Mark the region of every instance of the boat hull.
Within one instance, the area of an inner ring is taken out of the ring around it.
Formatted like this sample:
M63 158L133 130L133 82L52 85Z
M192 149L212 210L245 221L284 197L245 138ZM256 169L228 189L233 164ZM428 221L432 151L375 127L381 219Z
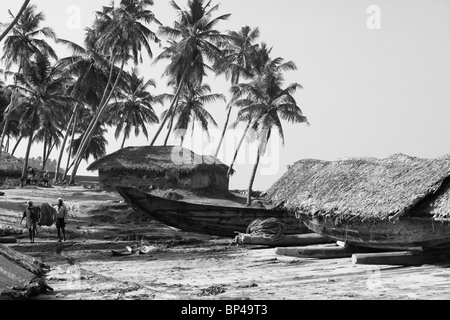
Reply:
M358 246L364 247L386 249L404 249L417 247L428 248L443 246L450 244L450 222L439 222L435 221L430 218L402 218L394 223L386 220L375 222L363 222L353 221L337 224L330 219L310 218L302 218L302 220L308 228L317 233L335 240Z
M284 234L293 234L312 233L309 229L293 215L284 210L273 210L258 208L236 207L206 205L166 199L151 195L133 188L123 187L115 187L124 199L135 211L142 212L150 215L155 219L167 225L186 231L218 236L231 237L235 236L236 232L245 233L248 226L251 222L257 219L277 218L284 226Z

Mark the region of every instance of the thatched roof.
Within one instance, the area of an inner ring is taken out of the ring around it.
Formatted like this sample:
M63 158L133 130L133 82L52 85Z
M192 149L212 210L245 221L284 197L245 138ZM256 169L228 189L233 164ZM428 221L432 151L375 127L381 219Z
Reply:
M297 212L301 215L327 217L343 221L350 219L369 220L379 220L393 217L398 218L405 215L424 216L432 216L437 219L446 217L450 215L450 155L435 159L424 159L412 157L401 154L396 154L385 159L365 158L358 158L336 161L302 160L294 164L267 192L268 199L274 205L282 205L288 209Z
M23 166L23 162L8 153L4 152L2 152L0 160L0 176L20 176L22 173Z
M170 146L149 146L147 147L128 147L108 155L92 163L87 169L91 171L97 170L108 171L122 170L135 171L161 172L174 171L186 174L197 171L221 172L226 173L229 168L214 156L201 156L186 148Z

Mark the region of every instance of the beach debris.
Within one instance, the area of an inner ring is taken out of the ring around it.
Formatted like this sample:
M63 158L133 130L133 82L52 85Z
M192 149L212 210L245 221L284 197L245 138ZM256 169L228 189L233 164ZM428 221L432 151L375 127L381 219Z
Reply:
M198 296L206 296L217 295L226 292L226 288L222 286L214 286L214 285L204 289L201 289L201 293L198 294Z
M0 222L0 237L9 236L16 236L21 235L23 234L23 230L20 228L15 227L10 225L2 224Z
M113 256L130 256L136 254L147 254L155 250L155 247L151 246L147 244L142 240L137 244L133 246L126 246L124 250L111 250Z

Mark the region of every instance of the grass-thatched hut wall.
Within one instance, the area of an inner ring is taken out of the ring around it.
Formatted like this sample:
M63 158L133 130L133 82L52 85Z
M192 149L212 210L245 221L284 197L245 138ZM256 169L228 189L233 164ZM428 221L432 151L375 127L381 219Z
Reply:
M0 182L4 182L7 179L18 179L22 176L23 163L22 161L18 159L6 152L2 152L0 160Z
M333 219L337 222L354 221L378 221L394 217L411 216L431 217L437 220L445 220L450 214L450 155L435 159L424 159L398 154L385 159L365 158L358 158L336 161L302 160L294 164L267 192L267 198L274 205L280 205L302 216L309 218Z
M201 156L185 148L169 146L155 146L151 147L131 147L125 148L104 157L91 164L87 169L92 171L99 170L99 181L103 188L107 190L115 190L115 186L129 186L143 189L147 189L151 186L162 188L197 189L209 188L213 188L221 190L228 190L228 186L229 180L227 174L228 166L225 165L216 158L211 156Z

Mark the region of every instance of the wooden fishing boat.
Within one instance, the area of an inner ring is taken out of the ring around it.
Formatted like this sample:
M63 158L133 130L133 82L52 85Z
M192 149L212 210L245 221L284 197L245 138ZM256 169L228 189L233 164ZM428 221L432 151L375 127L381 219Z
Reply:
M394 222L387 220L372 222L356 220L343 223L336 223L330 219L311 218L311 219L301 217L308 228L317 233L331 239L362 247L385 249L408 249L420 247L425 248L431 248L448 245L450 246L450 223L447 221L436 221L430 218L414 217L404 217Z
M284 226L284 234L295 234L308 233L312 232L296 219L294 215L283 209L272 209L241 207L218 206L171 200L155 196L138 190L134 188L124 187L115 187L124 199L135 211L142 212L151 215L154 219L162 222L167 225L186 231L195 232L204 234L228 237L234 237L236 232L245 233L247 228L251 222L257 219L277 218Z
M424 159L397 154L384 159L366 158L354 158L335 161L307 160L298 161L267 192L267 197L273 206L281 206L292 212L312 231L335 240L363 247L386 249L407 249L417 247L432 249L438 247L450 246L450 155L434 159Z

